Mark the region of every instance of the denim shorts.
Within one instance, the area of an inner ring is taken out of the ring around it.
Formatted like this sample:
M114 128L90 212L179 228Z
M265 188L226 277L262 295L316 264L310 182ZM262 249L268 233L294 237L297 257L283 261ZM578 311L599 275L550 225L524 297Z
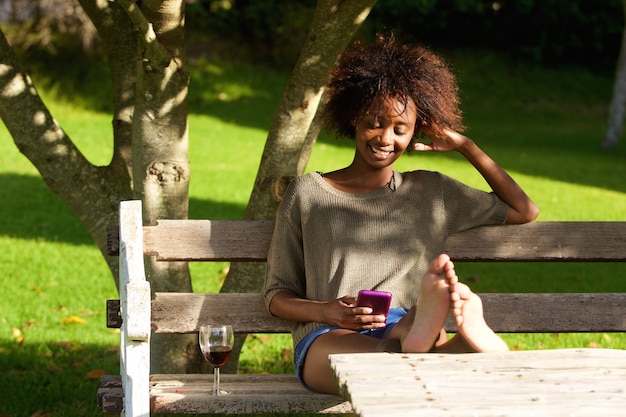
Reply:
M314 341L320 336L332 330L339 329L339 327L333 326L324 326L314 330L305 336L298 344L295 349L294 355L294 359L296 370L296 375L298 380L303 386L308 388L304 382L302 377L303 367L307 353ZM364 330L359 333L379 339L384 338L397 322L405 316L408 311L406 308L393 308L389 310L386 322L386 327L372 330Z

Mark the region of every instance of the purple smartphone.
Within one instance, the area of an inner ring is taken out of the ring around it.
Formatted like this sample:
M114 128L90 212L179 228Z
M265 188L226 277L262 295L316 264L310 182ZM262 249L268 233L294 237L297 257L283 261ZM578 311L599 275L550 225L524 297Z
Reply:
M392 294L388 292L375 291L371 290L361 290L358 294L356 305L359 307L369 307L373 309L373 314L382 314L387 316L391 301Z

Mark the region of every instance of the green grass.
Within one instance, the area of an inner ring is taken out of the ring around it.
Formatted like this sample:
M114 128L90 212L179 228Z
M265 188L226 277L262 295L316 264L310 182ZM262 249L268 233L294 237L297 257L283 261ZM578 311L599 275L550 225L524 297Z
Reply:
M104 301L117 296L108 268L83 228L67 207L45 185L29 162L18 152L4 127L0 128L0 260L0 286L5 290L0 305L0 415L15 417L39 416L101 416L94 404L99 372L115 373L119 369L116 351L119 334L105 328ZM612 84L610 77L597 75L578 69L546 69L506 60L487 52L450 51L446 54L460 78L468 134L516 178L543 210L539 220L626 220L626 153L624 146L607 152L601 149ZM190 190L190 218L241 219L254 181L269 124L287 76L265 68L198 61L193 68L190 103L190 155L192 171ZM592 264L460 264L457 271L477 291L550 291L579 292L626 291L626 265ZM47 80L41 92L57 119L93 163L106 164L111 156L111 115L97 109L106 107L84 95L76 100L73 96L101 87L101 78L86 73L82 85ZM292 372L290 336L256 335L247 343L240 365L244 372ZM582 346L626 348L626 337L622 334L596 334L548 335L504 335L510 346L519 349ZM401 158L397 169L435 169L484 189L484 182L462 157L452 154L418 154ZM352 157L352 142L321 136L307 170L329 171L347 165ZM218 291L225 264L191 265L195 291ZM40 85L46 81L34 75L34 82Z

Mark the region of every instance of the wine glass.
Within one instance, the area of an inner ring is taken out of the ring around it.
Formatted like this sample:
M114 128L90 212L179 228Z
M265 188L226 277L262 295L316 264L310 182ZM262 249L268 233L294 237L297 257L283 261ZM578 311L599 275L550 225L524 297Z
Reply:
M204 325L200 327L199 336L199 344L203 355L214 368L214 383L212 395L221 395L228 394L228 392L220 390L220 368L227 360L232 350L234 343L234 334L231 325Z

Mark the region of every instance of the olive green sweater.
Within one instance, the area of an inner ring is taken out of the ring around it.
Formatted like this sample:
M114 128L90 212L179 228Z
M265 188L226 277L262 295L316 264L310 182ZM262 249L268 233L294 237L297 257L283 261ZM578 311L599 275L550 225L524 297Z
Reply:
M394 172L394 180L390 186L372 192L355 194L339 191L328 184L318 172L297 177L289 186L277 212L275 229L268 257L264 295L267 307L276 292L287 291L306 299L328 301L347 295L355 296L361 288L392 292L392 307L411 307L417 303L420 290L420 281L432 259L443 252L447 236L454 232L485 224L504 224L509 207L494 194L471 188L443 174L427 171L404 172ZM292 333L295 345L308 333L325 323L295 323Z

